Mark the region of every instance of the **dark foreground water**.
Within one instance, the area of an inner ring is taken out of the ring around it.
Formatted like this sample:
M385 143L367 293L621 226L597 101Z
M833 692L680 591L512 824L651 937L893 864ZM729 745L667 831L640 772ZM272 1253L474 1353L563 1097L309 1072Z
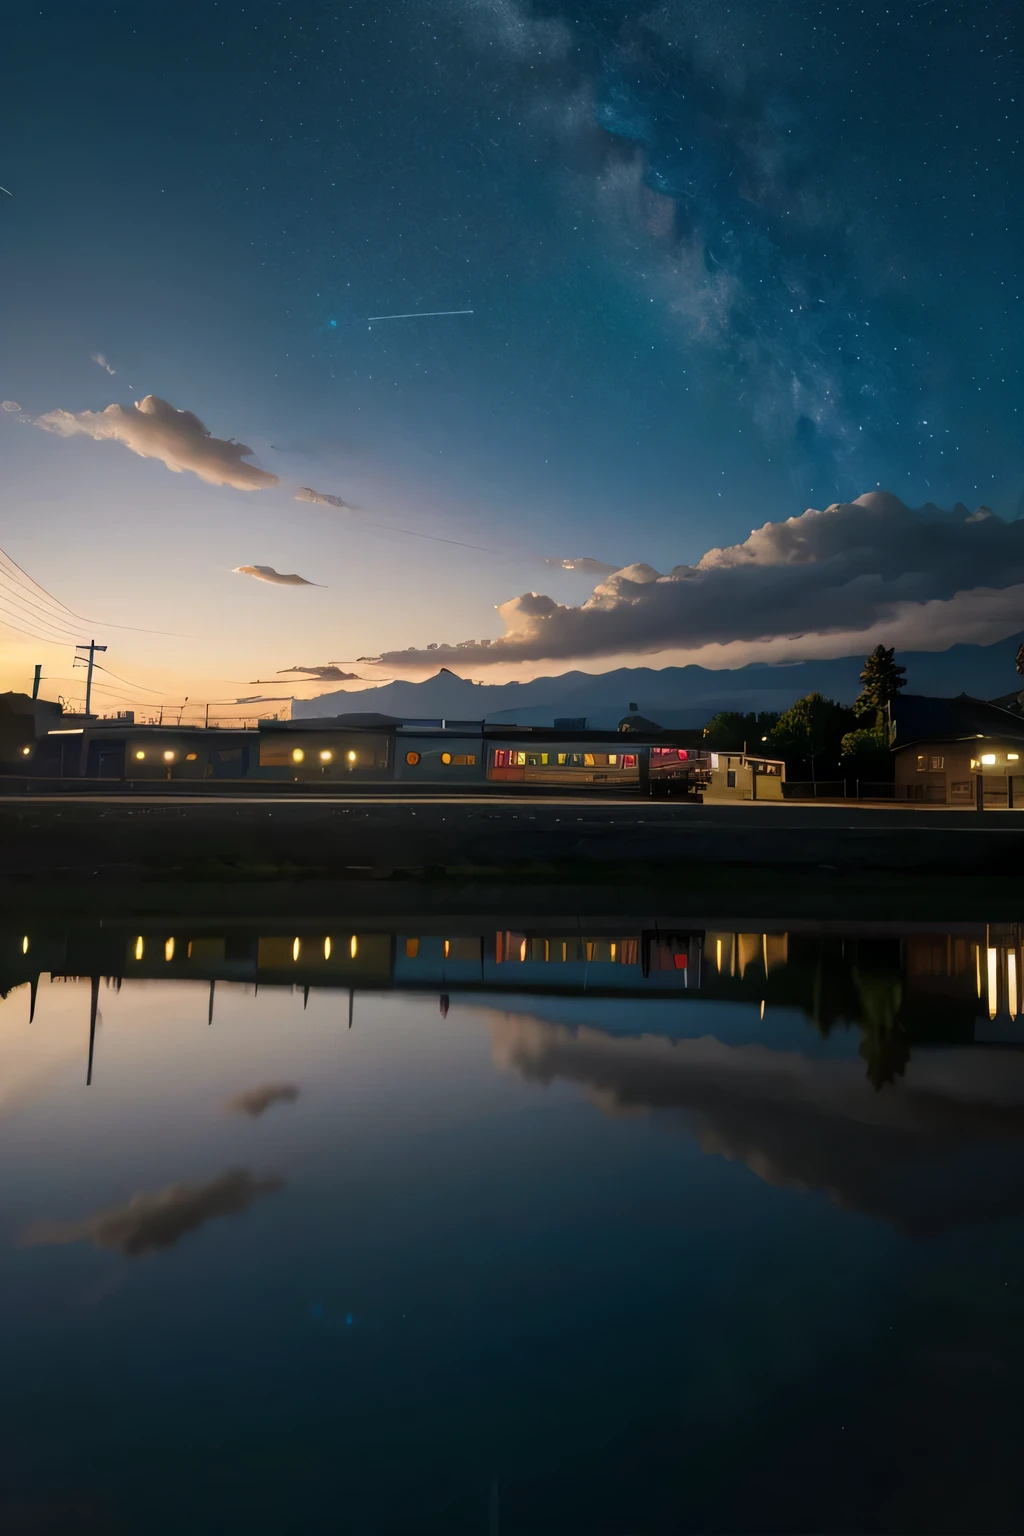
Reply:
M102 929L0 933L0 1531L337 1533L365 1536L637 1536L681 1532L1004 1532L1022 1528L1024 1333L1024 1021L1019 1019L1020 933L1015 927L829 933L578 929L355 933L308 926L302 933Z

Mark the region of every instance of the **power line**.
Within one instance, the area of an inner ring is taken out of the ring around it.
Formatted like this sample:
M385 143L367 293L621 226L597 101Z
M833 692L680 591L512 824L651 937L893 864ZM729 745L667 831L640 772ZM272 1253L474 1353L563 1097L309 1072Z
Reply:
M137 626L129 626L94 620L78 614L51 593L26 571L4 550L0 548L0 556L34 587L37 592L44 596L60 610L80 624L94 625L98 628L113 628L177 638L183 637L176 632L157 631Z

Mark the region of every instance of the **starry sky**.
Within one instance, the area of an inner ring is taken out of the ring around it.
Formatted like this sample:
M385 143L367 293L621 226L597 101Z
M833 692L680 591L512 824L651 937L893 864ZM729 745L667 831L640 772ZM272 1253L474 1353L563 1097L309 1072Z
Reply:
M370 679L427 667L426 644L499 637L518 593L575 613L595 588L594 574L544 563L580 557L659 573L694 568L708 552L743 545L752 530L884 488L910 506L987 508L1010 525L1023 516L1024 204L1020 198L1023 25L1016 0L839 3L592 0L188 0L173 9L45 0L7 17L0 73L4 360L0 363L3 549L62 605L103 625L110 667L133 680L117 704L177 696L223 700L291 665L336 662ZM57 411L76 419L151 395L195 415L215 439L244 444L274 485L215 483L82 429L37 431ZM628 624L606 645L573 635L471 660L497 677L563 670L576 655L675 660L700 648L671 618L631 643ZM21 590L0 639L6 686L24 686L35 660L68 696L71 629L42 652ZM1012 525L996 562L971 578L978 590L1024 583L1024 554ZM235 575L243 564L304 576L310 587ZM951 598L947 578L904 595L916 602ZM473 313L371 322L368 317L438 310ZM295 499L302 486L348 503ZM619 584L597 606L633 601ZM934 530L920 525L923 567Z

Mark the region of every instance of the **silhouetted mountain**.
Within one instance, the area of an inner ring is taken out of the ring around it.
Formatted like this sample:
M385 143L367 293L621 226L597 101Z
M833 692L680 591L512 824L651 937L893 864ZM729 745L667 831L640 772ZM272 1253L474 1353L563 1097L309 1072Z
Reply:
M294 718L318 718L367 709L404 718L446 718L541 725L560 717L585 717L593 728L614 728L634 702L641 713L665 726L697 727L719 710L782 710L814 690L849 705L859 692L863 654L844 658L777 664L753 663L738 669L713 670L694 665L677 668L623 668L596 675L575 670L559 676L502 684L473 683L444 668L423 682L395 681L374 689L330 692L309 700L294 700ZM1017 679L1015 657L1024 635L1019 633L989 646L960 644L941 652L903 652L898 659L907 669L907 689L914 693L951 697L964 692L983 699L1005 695Z

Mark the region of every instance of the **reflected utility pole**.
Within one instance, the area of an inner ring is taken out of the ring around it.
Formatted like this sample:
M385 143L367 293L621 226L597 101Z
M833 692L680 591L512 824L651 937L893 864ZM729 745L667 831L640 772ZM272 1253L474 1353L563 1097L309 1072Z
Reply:
M92 1081L94 1049L98 1009L99 983L99 976L95 975L90 978L91 988L89 1039L86 1086L90 1086Z

